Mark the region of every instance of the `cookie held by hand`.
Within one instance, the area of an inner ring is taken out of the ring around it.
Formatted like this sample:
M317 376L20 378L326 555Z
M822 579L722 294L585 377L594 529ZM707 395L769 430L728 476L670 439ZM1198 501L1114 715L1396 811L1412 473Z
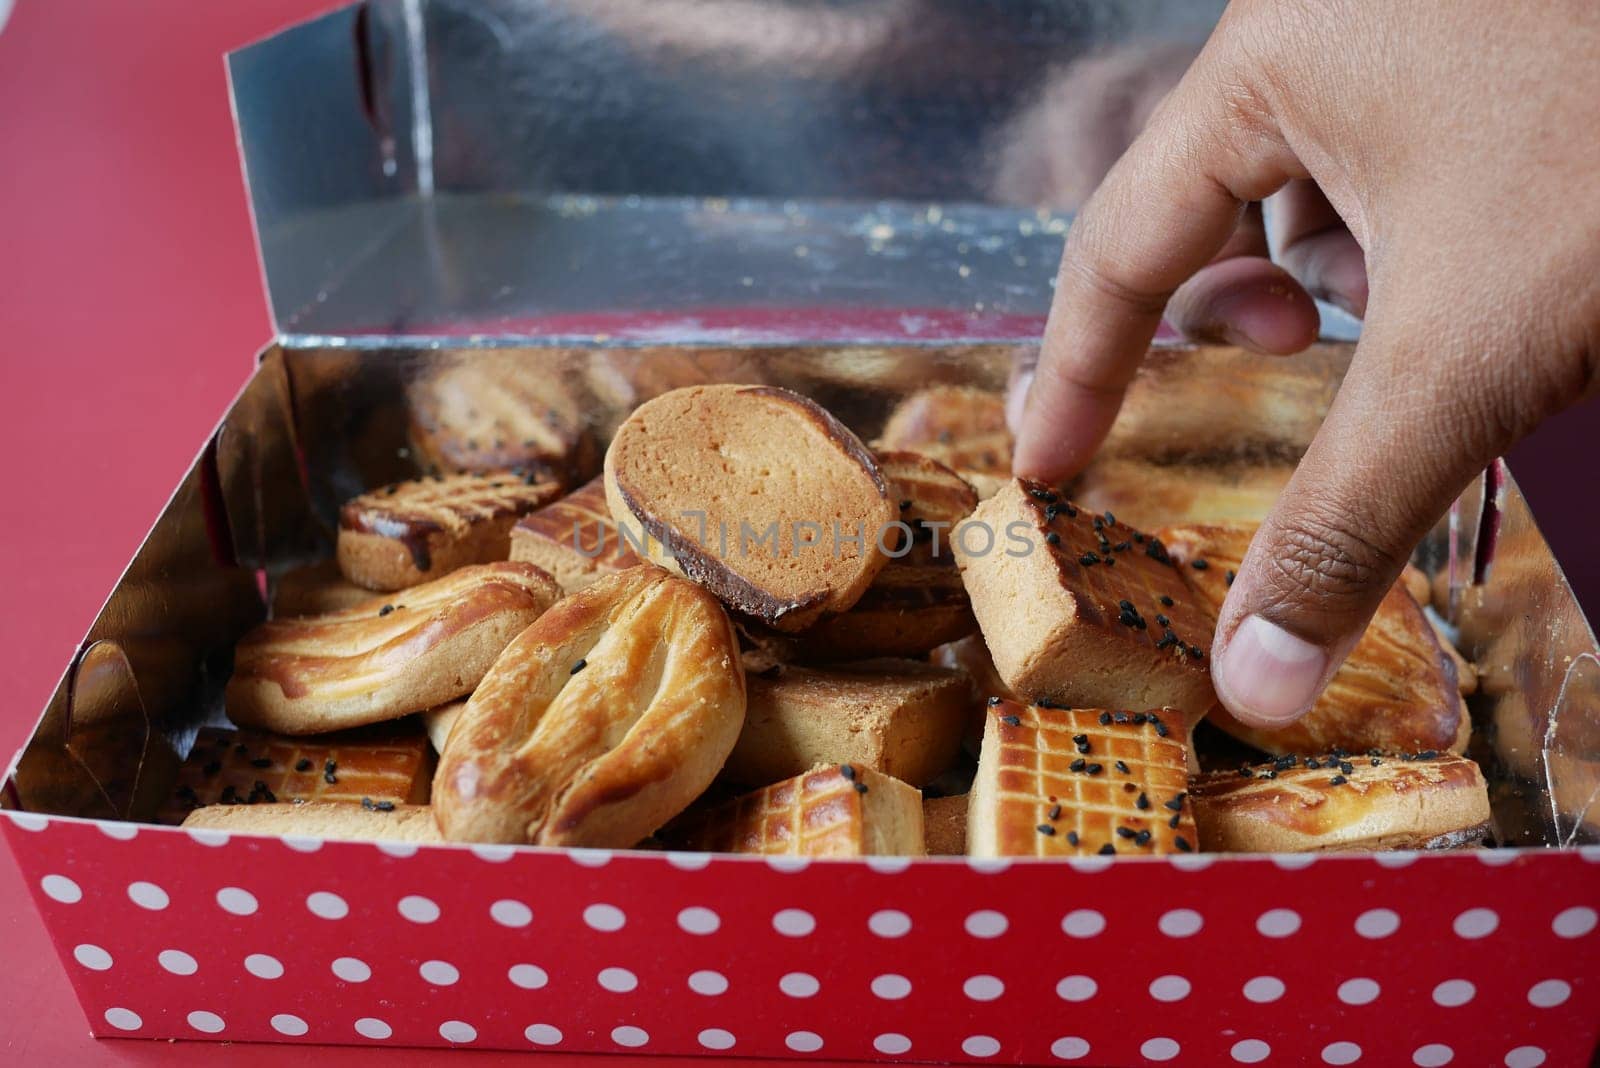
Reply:
M441 830L449 840L607 848L632 847L687 807L712 782L739 735L745 717L745 683L735 632L723 609L706 589L649 564L602 579L559 603L509 645L479 685L449 735L434 779L433 804Z

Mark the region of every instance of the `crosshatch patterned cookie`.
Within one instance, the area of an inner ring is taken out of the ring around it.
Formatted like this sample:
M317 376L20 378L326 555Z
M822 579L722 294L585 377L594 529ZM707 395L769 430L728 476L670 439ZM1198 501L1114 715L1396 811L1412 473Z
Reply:
M1476 762L1450 753L1354 754L1339 750L1316 757L1284 756L1275 761L1205 774L1194 781L1191 794L1202 845L1207 851L1264 852L1456 848L1481 844L1490 830L1491 814L1486 783Z
M263 623L246 634L236 646L233 673L225 692L227 714L236 724L300 736L379 722L430 709L472 691L507 644L557 600L561 591L550 575L529 564L506 561L463 568L429 583L337 613Z
M191 810L210 805L248 805L309 801L388 805L425 802L428 798L434 761L425 735L410 720L405 727L386 725L306 738L293 738L257 731L203 726L179 772L173 794L156 817L158 823L180 823Z
M819 768L740 797L704 812L692 813L668 832L687 849L712 852L840 857L924 855L925 849L921 793L903 782L871 770L846 764Z
M1431 749L1463 752L1470 734L1470 718L1463 702L1457 661L1404 586L1397 584L1385 597L1364 634L1307 715L1287 727L1265 731L1236 721L1220 704L1207 719L1236 738L1271 754L1316 753L1338 748L1359 752L1372 748L1388 751ZM1175 526L1157 532L1184 570L1192 588L1218 611L1254 534L1254 525L1216 525Z
M340 569L351 582L380 592L403 589L443 575L461 566L504 560L508 557L511 529L520 517L552 501L561 491L556 482L536 480L504 472L492 474L461 474L396 483L355 497L341 508L337 552Z
M517 471L567 488L594 476L599 455L579 391L564 377L559 360L551 361L513 351L479 350L445 362L406 384L411 413L410 436L419 464L435 473Z
M968 853L982 857L1017 856L1049 857L1123 853L1146 855L1194 851L1198 841L1192 808L1187 799L1186 753L1178 712L1168 709L1139 712L1044 707L999 700L990 705L977 773L970 796L967 833Z
M602 577L636 566L642 562L627 542L621 538L607 506L603 480L597 477L576 491L534 511L517 522L510 535L510 558L535 564L553 575L566 593L574 593Z
M1194 592L1159 540L1122 524L1111 513L1090 514L1041 484L1016 479L980 507L956 533L954 547L980 628L1002 680L1019 695L1077 707L1172 707L1193 722L1215 704L1207 661L1216 621L1209 601Z

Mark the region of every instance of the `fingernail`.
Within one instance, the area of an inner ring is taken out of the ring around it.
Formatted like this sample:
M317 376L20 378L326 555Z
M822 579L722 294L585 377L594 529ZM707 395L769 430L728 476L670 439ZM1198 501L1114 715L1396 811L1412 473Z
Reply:
M1006 400L1005 416L1008 427L1013 435L1019 434L1028 394L1036 373L1030 370L1018 374L1011 384Z
M1327 652L1258 615L1245 618L1224 649L1212 673L1218 696L1237 720L1267 728L1287 725L1305 712L1318 695L1329 660Z

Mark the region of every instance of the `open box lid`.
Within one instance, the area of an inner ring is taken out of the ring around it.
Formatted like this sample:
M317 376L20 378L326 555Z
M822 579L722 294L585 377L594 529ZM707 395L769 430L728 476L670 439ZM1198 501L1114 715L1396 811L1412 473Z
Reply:
M278 333L292 343L582 342L1003 341L1039 337L1071 209L1132 134L1137 115L1175 80L1223 7L1212 0L1006 0L791 0L754 6L740 0L368 0L295 27L229 56L233 103L269 301Z

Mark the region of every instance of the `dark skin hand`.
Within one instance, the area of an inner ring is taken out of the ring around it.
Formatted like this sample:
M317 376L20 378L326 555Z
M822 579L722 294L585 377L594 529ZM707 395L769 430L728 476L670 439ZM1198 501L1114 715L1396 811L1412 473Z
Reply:
M1600 364L1600 4L1585 0L1508 4L1483 0L1235 0L1199 57L1084 208L1070 233L1040 359L1021 415L1014 467L1019 474L1060 482L1081 470L1103 439L1162 315L1182 331L1280 355L1304 349L1317 334L1314 294L1365 318L1363 337L1327 420L1250 548L1221 613L1211 659L1217 694L1236 718L1265 727L1287 724L1305 713L1346 656L1421 537L1480 470L1545 418L1595 392ZM1273 221L1270 250L1262 224L1262 202Z

